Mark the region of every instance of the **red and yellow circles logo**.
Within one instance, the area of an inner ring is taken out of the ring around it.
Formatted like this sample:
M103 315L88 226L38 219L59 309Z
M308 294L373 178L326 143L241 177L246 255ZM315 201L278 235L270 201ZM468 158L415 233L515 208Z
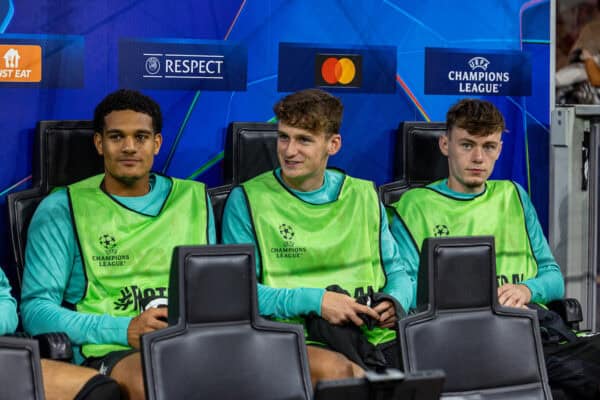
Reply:
M346 85L352 82L356 75L356 68L354 62L350 59L345 57L341 58L329 57L323 63L321 67L321 74L324 81L331 85L339 84Z

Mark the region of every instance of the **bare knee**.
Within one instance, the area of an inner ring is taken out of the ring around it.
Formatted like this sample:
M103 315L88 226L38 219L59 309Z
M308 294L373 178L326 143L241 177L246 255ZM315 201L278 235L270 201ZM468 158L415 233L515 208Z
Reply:
M146 398L143 378L140 353L134 353L120 360L114 367L110 375L114 379L116 380L121 388L122 395L127 399L134 400L143 400Z
M364 376L364 370L343 355L334 351L313 346L307 346L307 351L311 375L311 380L314 386L319 380L328 380L343 379Z

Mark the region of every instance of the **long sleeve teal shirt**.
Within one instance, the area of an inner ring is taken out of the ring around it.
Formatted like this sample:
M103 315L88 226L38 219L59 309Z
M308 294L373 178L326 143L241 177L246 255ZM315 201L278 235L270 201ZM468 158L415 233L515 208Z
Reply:
M2 270L0 268L0 335L10 334L14 332L18 324L18 319L16 309L16 301L11 295L11 289L7 278Z
M128 346L127 331L131 318L82 313L63 307L63 303L76 304L81 300L85 292L86 282L80 251L76 240L66 189L61 189L51 194L41 202L32 219L29 229L25 257L25 267L22 292L21 311L24 329L34 335L42 333L59 331L67 334L75 346L75 361L79 363L84 361L78 350L81 345L88 343L98 344L113 343ZM137 197L112 197L126 207L138 212L154 216L158 214L171 189L171 181L163 176L151 174L151 189L148 194ZM210 244L216 243L214 220L211 204L207 196L209 226L208 239Z
M564 282L562 274L552 254L547 241L544 235L535 210L528 195L520 185L516 184L524 212L527 230L534 256L537 262L538 270L536 277L521 282L530 289L532 296L531 301L544 304L550 301L562 298L564 294ZM406 261L409 271L415 282L419 265L419 254L407 229L395 213L391 225L391 231L398 244L399 250ZM453 191L447 185L447 179L427 186L446 196L459 199L471 199L480 194L466 194Z
M260 314L271 317L285 319L313 313L321 316L321 304L325 289L321 288L275 288L264 285L258 283L258 305ZM389 231L387 215L381 206L381 245L383 264L387 279L387 283L383 291L397 299L404 309L408 310L409 305L413 302L413 290L414 284L409 276L401 259L394 239ZM232 190L224 209L222 228L223 243L240 243L253 244L255 248L257 275L261 264L260 256L256 248L257 243L245 198L242 188L237 187ZM344 179L344 174L334 170L326 170L323 186L315 191L303 192L285 186L302 200L314 204L324 204L335 200L339 192ZM277 168L276 175L281 183L285 185L281 178L281 171Z

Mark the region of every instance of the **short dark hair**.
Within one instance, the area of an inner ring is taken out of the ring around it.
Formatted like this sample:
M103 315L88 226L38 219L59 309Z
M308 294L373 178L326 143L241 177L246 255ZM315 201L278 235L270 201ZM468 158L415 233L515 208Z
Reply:
M288 95L282 99L274 106L273 111L280 122L293 127L303 129L315 133L322 132L328 135L339 133L343 111L343 106L340 99L320 89L307 89Z
M448 111L446 117L446 124L448 134L455 127L464 129L472 135L481 136L487 136L499 132L505 132L505 123L502 115L495 105L488 101L476 99L462 99L451 107Z
M105 126L105 117L113 111L130 110L146 114L152 118L153 132L159 134L162 130L162 116L160 106L151 98L135 90L124 89L120 89L107 95L96 107L94 113L94 121L93 123L95 132L102 133Z

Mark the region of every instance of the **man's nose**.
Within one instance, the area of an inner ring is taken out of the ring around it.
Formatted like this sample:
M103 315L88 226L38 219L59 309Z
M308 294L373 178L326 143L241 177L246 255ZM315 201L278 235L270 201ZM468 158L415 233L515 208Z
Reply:
M135 152L136 150L135 143L135 139L132 137L127 136L123 138L122 147L122 151L127 152Z
M473 148L472 157L473 161L478 162L482 162L483 160L483 149L479 147L475 147Z
M294 155L297 151L297 145L295 141L293 140L289 140L285 148L285 155L288 156Z

